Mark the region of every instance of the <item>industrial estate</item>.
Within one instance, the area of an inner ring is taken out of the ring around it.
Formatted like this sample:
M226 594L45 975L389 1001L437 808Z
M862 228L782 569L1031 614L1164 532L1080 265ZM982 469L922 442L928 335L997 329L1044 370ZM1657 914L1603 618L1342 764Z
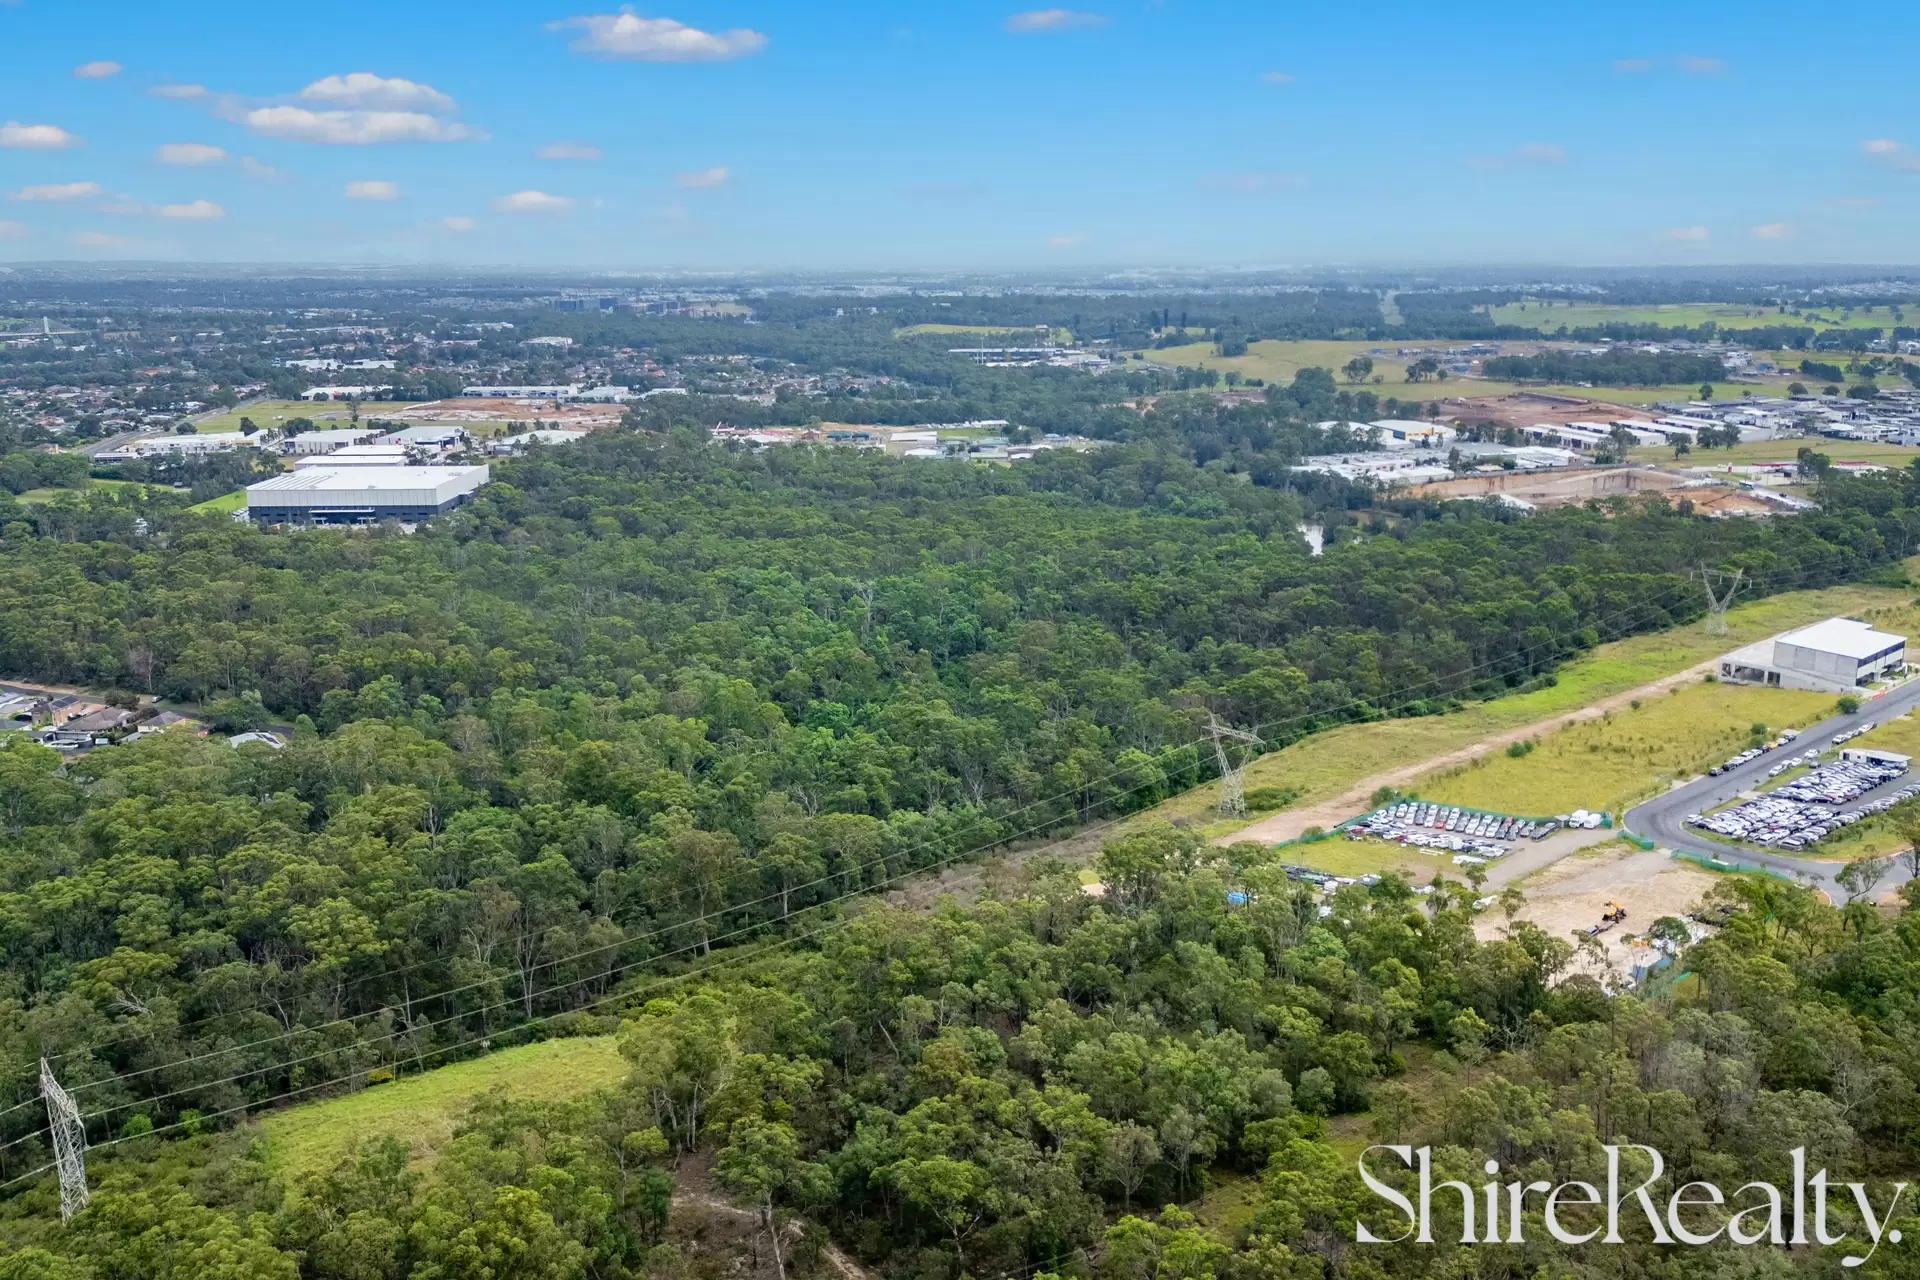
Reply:
M165 300L212 286L19 270L0 279L0 443L0 916L12 1095L0 1098L0 1256L102 1257L84 1232L166 1181L203 1240L257 1201L255 1246L313 1277L355 1276L313 1205L346 1221L379 1178L392 1275L461 1275L438 1204L527 1242L586 1209L511 1199L571 1177L625 1234L559 1240L555 1276L839 1268L942 1278L1042 1266L1100 1280L1143 1230L1244 1257L1261 1236L1216 1216L1243 1169L1262 1168L1261 1215L1299 1211L1288 1168L1371 1136L1456 1135L1452 1098L1544 1087L1568 1038L1651 1016L1672 1036L1752 1036L1782 1008L1830 1010L1833 956L1900 937L1920 866L1920 685L1906 647L1920 620L1920 376L1906 280L1748 281L1707 301L1686 281L1362 288L1341 280L1019 288L818 282L604 291L543 279L424 283L270 279L186 316ZM989 1095L1036 1109L1000 1142L1049 1168L1069 1112L1094 1136L1071 1176L1073 1261L988 1192L1002 1156L951 1143L927 1156L914 1127ZM1670 291L1688 324L1609 327L1605 288ZM1804 1108L1808 1080L1754 1060L1770 1108ZM1861 1044L1889 1098L1920 1086L1898 1051ZM1895 1104L1851 1139L1903 1151ZM1580 303L1591 333L1518 324ZM1199 1101L1197 1056L1220 1055L1221 1100ZM979 1191L927 1191L932 1159ZM994 1221L992 1245L943 1224Z
M1911 1280L1920 1228L1920 390L1912 14L1723 13L1692 7L1337 11L1217 4L1038 9L445 5L0 4L0 812L0 1280L1832 1280Z

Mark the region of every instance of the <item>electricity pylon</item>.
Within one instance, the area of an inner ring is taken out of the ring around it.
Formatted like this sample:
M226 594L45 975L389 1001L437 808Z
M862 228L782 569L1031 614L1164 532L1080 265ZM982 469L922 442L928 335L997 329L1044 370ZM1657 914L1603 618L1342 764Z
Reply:
M1223 723L1211 713L1206 730L1213 740L1221 776L1221 789L1217 811L1223 817L1246 817L1243 772L1246 756L1244 751L1239 765L1231 764L1225 743L1232 741L1249 746L1262 745L1262 740L1255 734Z
M1743 570L1737 569L1731 572L1702 568L1697 572L1708 596L1708 610L1705 623L1705 633L1711 635L1728 635L1726 612L1743 583ZM1725 590L1717 591L1721 586Z
M84 1161L85 1141L84 1128L76 1104L55 1078L45 1058L41 1062L41 1088L46 1100L55 1155L55 1163L61 1191L61 1210L64 1223L89 1204L89 1198Z

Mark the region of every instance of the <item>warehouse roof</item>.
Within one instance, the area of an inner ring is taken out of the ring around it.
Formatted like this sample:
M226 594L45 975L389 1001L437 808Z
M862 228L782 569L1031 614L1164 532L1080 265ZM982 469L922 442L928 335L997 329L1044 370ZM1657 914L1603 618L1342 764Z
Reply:
M1877 657L1890 649L1905 645L1906 638L1897 634L1881 632L1864 622L1848 618L1832 618L1778 637L1780 643L1837 654L1859 660Z
M249 494L352 489L406 491L418 491L477 471L484 480L487 467L365 466L331 469L319 465L282 474L246 487Z

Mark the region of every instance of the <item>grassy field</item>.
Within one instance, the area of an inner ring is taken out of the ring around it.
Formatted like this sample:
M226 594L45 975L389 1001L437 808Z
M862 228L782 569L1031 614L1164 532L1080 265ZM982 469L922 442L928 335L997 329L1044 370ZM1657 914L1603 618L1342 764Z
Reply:
M1658 306L1629 306L1576 302L1531 300L1492 308L1490 316L1495 323L1534 327L1548 334L1562 326L1573 329L1611 324L1656 324L1668 327L1696 328L1710 321L1724 328L1755 328L1777 325L1811 326L1819 329L1841 327L1892 327L1898 323L1914 323L1912 316L1897 322L1888 307L1857 309L1844 319L1839 308L1826 308L1815 312L1820 319L1781 313L1772 308L1724 304L1682 304Z
M1556 686L1472 705L1447 715L1342 726L1262 756L1245 769L1246 787L1285 786L1300 792L1296 806L1328 800L1368 777L1476 744L1493 734L1542 721L1675 673L1744 644L1836 614L1863 616L1894 629L1901 618L1920 618L1910 609L1910 592L1870 586L1842 586L1824 590L1787 593L1736 606L1728 613L1729 635L1709 637L1698 624L1609 643L1559 669ZM1295 860L1339 874L1354 874L1359 859L1373 846L1332 842L1300 846ZM1217 799L1217 786L1210 783L1164 802L1144 817L1205 821ZM1204 828L1209 836L1229 835L1239 823L1213 824ZM1503 811L1519 805L1519 799L1507 796L1499 806ZM1909 571L1920 572L1920 560L1908 561ZM1380 846L1373 855L1377 863L1388 852Z
M393 1134L410 1144L419 1160L430 1161L451 1137L461 1114L477 1098L499 1088L518 1100L566 1100L619 1082L627 1068L611 1036L553 1040L500 1050L485 1057L440 1068L345 1096L297 1105L267 1115L259 1121L275 1171L286 1176L322 1170L337 1162L354 1140Z
M1578 808L1619 813L1632 803L1665 789L1672 780L1693 777L1744 747L1755 722L1774 728L1804 726L1830 713L1835 700L1827 694L1697 682L1609 715L1540 737L1533 750L1517 758L1506 753L1483 756L1469 764L1420 779L1411 790L1427 800L1507 812L1519 804L1525 816L1548 816Z
M229 513L242 509L246 504L246 496L244 490L237 490L223 496L190 506L187 510L192 513L209 514Z
M307 418L323 429L352 426L352 405L342 402L264 401L249 406L207 416L195 422L196 431L203 433L216 433L240 430L240 418L246 417L262 428L276 427L293 418ZM409 402L363 402L360 406L360 417L363 421L380 415L418 406Z
M1880 463L1901 468L1920 458L1920 449L1900 445L1816 438L1748 442L1724 448L1694 450L1684 458L1675 460L1671 447L1654 445L1630 451L1632 460L1655 462L1687 467L1754 463L1772 461L1790 461L1796 458L1800 448L1807 447L1836 461L1855 461Z
M51 501L63 493L77 493L77 490L58 488L39 488L25 491L15 496L17 500L23 503L43 503ZM164 486L148 486L140 482L93 478L89 478L87 488L125 488L136 489L153 488L164 492Z
M1219 370L1286 384L1304 367L1319 367L1331 370L1342 388L1373 391L1377 396L1422 402L1457 397L1488 397L1528 391L1635 405L1650 404L1659 400L1690 399L1697 395L1698 385L1644 388L1600 388L1557 386L1536 386L1483 379L1452 377L1445 381L1405 382L1406 361L1374 352L1384 350L1383 344L1370 342L1300 341L1265 340L1250 344L1247 356L1228 358L1218 356L1212 343L1196 343L1144 352L1147 359L1175 365ZM1374 375L1384 377L1381 383L1348 384L1339 372L1354 356L1368 356L1374 360ZM1789 380L1784 377L1750 388L1759 394L1783 394Z
M1038 336L1038 326L1004 326L922 323L895 329L893 337L943 336L968 337L1002 337L1008 335L1019 335L1023 342ZM1071 342L1071 333L1065 329L1050 329L1048 338L1050 342Z

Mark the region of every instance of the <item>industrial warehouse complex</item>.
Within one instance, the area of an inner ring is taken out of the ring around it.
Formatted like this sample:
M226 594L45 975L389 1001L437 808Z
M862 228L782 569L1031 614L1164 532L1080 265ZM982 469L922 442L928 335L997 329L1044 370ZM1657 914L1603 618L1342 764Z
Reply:
M1818 692L1849 693L1904 667L1905 637L1877 630L1865 622L1847 618L1835 618L1753 644L1724 656L1719 665L1719 675L1727 681Z
M466 503L490 479L488 466L407 466L305 467L246 487L246 519L257 524L363 524L389 520L412 523L422 521Z

